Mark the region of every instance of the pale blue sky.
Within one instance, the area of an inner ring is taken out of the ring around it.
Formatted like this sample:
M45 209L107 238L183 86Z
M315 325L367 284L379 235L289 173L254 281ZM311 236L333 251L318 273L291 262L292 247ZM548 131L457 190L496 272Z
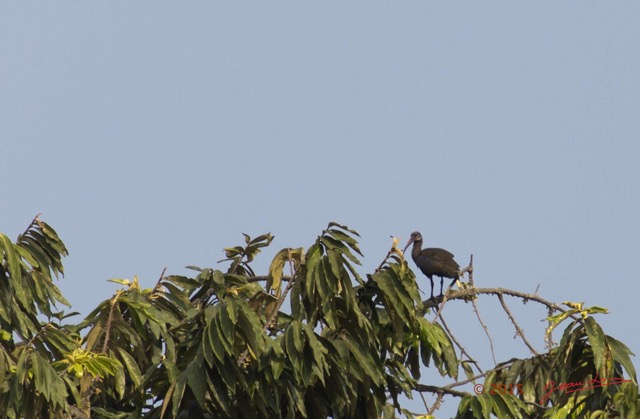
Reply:
M501 286L538 293L553 301L573 300L608 307L612 313L598 318L606 331L639 352L636 266L640 249L640 24L640 2L567 2L282 2L124 2L4 2L0 7L0 231L15 237L38 213L57 230L70 249L65 276L58 284L77 310L85 314L116 290L106 278L140 276L143 285L152 286L166 265L169 273L185 273L184 265L216 266L222 247L240 244L242 232L255 235L270 231L276 236L273 246L256 261L256 269L264 271L278 248L310 245L330 220L348 224L362 233L363 273L372 271L387 252L392 234L406 240L413 229L422 231L426 245L451 249L462 266L474 252L477 286ZM528 355L495 299L484 297L479 304L494 337L499 360ZM489 361L488 343L467 304L454 302L444 313L475 357ZM511 300L536 347L541 350L544 310ZM453 415L455 402L448 401L442 411Z

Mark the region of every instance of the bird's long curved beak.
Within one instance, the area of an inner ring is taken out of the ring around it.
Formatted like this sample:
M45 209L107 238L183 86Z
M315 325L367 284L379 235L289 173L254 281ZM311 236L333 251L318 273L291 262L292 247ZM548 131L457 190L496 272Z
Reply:
M412 238L410 238L407 243L403 250L403 252L404 254L406 250L414 241L414 239Z

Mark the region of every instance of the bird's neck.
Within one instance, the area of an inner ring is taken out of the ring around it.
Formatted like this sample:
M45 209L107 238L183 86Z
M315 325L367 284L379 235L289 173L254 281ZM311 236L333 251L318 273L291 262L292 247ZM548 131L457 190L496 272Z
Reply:
M422 241L420 240L418 240L413 243L412 253L412 257L414 258L418 256L420 254L422 246Z

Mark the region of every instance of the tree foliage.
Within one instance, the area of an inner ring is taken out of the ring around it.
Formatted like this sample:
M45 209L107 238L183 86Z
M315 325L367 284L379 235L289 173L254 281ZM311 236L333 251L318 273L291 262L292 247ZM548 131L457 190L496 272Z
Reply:
M251 263L274 238L269 233L253 238L244 234L244 244L225 249L224 269L190 267L194 276L162 275L153 288L142 288L138 280L114 279L121 289L100 304L79 324L68 323L69 315L55 307L69 305L52 280L63 273L62 258L68 251L53 229L37 217L15 243L0 233L0 409L7 417L192 418L280 417L296 418L417 416L401 406L402 396L412 398L423 391L437 394L437 402L419 415L434 414L444 394L460 398L458 417L634 417L640 415L640 397L630 351L623 343L605 334L592 316L607 310L568 303L569 309L509 290L475 288L472 283L439 299L421 301L415 276L395 244L373 274L359 275L358 232L332 222L308 248L285 248L276 253L265 276L256 276ZM526 359L509 359L484 372L459 345L441 316L443 305L490 295L497 295L517 329L517 323L504 303L503 295L533 299L549 309L548 350ZM448 386L434 386L421 377L429 369L452 381ZM480 382L496 391L473 394L455 387ZM558 345L551 342L551 332L562 324L565 330Z

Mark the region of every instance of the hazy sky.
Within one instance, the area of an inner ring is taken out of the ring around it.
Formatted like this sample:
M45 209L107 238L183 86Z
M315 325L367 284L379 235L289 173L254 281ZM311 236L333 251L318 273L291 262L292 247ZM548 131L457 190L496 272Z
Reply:
M216 266L224 247L242 243L242 234L274 233L276 240L256 261L255 269L264 273L277 249L289 246L309 246L330 220L347 224L362 233L363 273L372 272L387 252L392 234L406 240L413 229L422 231L426 245L449 248L463 266L474 253L477 286L501 286L538 294L552 301L578 301L610 308L610 314L597 317L607 332L639 352L636 267L640 251L640 3L636 2L381 2L244 2L3 2L0 6L0 231L16 237L38 213L56 229L69 248L65 278L57 283L77 310L85 314L117 289L107 278L139 276L144 286L152 286L166 265L168 273L186 273L184 265ZM494 297L482 297L479 308L491 330L499 361L529 355ZM443 313L475 358L490 361L489 344L467 303L453 302ZM532 342L542 351L545 309L508 299ZM452 415L458 402L450 399L440 413ZM438 382L430 369L423 382ZM409 403L418 412L423 403Z

